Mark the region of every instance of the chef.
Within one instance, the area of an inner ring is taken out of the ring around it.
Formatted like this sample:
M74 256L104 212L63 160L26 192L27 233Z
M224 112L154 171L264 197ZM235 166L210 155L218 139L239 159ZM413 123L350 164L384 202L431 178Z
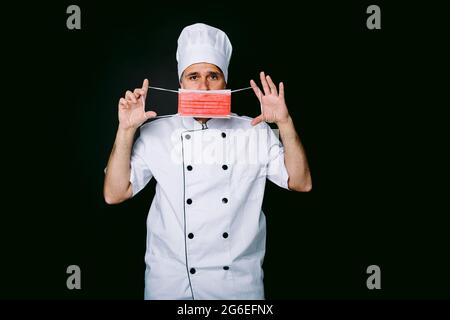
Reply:
M262 206L265 184L267 179L285 189L302 192L311 191L312 183L305 153L285 103L283 83L276 86L270 77L261 72L260 77L262 89L251 79L250 84L261 106L262 113L254 119L234 114L229 118L185 117L177 116L146 121L157 116L154 111L144 111L149 81L145 79L141 88L129 91L120 99L118 107L119 126L105 173L104 197L107 204L118 204L136 195L153 178L157 180L156 189L147 220L147 243L145 257L145 299L264 299L263 274L262 266L265 253L266 224ZM179 36L176 54L180 87L184 89L205 90L221 90L226 88L232 46L224 31L204 24L198 23L184 28ZM276 123L281 141L267 123ZM140 130L139 138L133 143L136 130Z

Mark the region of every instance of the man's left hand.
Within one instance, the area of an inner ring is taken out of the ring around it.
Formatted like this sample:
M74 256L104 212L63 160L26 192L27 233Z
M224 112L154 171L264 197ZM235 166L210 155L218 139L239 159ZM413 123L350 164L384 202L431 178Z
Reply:
M264 93L260 90L255 81L251 80L250 84L262 107L262 114L252 120L251 124L256 125L263 121L270 123L274 123L278 125L281 125L289 121L290 116L285 102L284 93L284 85L281 81L278 91L276 86L269 75L265 76L264 72L260 72L260 78Z

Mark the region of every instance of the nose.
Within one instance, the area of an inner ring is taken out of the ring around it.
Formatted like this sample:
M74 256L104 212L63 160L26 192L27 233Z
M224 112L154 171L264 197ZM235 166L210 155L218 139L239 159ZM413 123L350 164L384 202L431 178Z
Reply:
M202 78L201 83L200 81L199 88L197 89L202 90L209 90L209 83L207 78Z

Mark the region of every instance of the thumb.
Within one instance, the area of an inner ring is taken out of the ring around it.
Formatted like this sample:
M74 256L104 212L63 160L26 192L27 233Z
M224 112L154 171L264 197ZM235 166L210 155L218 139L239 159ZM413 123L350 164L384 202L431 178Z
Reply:
M148 119L156 117L157 113L156 115L156 112L152 111L149 111L145 112L145 116L147 120Z
M259 116L253 119L251 123L252 126L254 126L258 124L263 121L263 117L264 116L260 115Z

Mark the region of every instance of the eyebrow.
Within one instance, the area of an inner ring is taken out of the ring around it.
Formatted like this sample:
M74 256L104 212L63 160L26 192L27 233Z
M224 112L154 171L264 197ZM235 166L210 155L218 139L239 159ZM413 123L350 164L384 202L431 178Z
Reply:
M186 73L185 77L196 76L200 75L199 74L199 72L191 72L187 74ZM207 74L210 75L220 75L220 71L208 71Z
M191 72L187 74L186 73L185 77L189 77L195 75L199 75L199 73L197 72Z

